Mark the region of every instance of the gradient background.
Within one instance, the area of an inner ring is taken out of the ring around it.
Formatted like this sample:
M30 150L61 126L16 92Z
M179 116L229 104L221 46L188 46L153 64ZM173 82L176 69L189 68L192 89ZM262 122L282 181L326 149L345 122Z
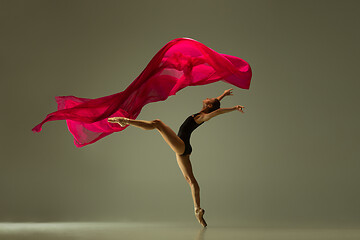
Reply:
M54 96L67 95L89 98L96 98L122 91L137 77L158 50L170 40L180 37L190 37L221 53L237 56L249 62L254 72L249 91L221 82L201 86L185 88L165 101L146 105L137 119L150 120L159 118L177 132L180 125L188 115L198 112L201 108L203 99L220 95L225 89L234 88L233 95L222 100L222 107L245 105L245 114L234 112L217 117L198 128L192 136L193 153L191 157L194 173L200 185L201 205L207 211L205 216L208 223L230 222L246 226L301 225L360 226L359 109L359 1L349 1L159 1L0 1L1 55L1 122L2 128L0 182L0 221L195 221L190 189L180 171L174 154L157 131L145 131L132 127L83 148L76 148L64 120L45 123L42 133L34 134L31 129L57 108Z

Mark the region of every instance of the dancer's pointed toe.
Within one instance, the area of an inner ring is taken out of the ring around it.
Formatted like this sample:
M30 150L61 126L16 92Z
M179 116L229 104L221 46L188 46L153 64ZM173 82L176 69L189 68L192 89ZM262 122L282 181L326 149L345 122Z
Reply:
M129 119L128 118L120 117L119 116L118 122L121 127L125 127L125 126L129 125Z
M204 218L203 217L203 216L205 212L205 210L201 208L197 208L199 209L195 209L195 215L200 224L204 227L208 226L207 225L207 224Z
M129 119L124 117L110 117L112 118L108 118L108 122L113 123L117 123L122 127L126 127L124 126L129 125Z

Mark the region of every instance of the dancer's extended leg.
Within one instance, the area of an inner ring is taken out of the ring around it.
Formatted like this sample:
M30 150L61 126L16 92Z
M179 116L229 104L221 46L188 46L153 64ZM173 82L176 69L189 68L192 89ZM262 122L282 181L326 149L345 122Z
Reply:
M153 121L138 120L134 120L130 119L127 122L127 124L129 124L145 130L150 130L155 129L155 127L153 123Z
M121 117L114 117L108 119L109 122L118 123L123 125L128 124L145 130L149 130L156 129L159 131L163 138L176 154L182 154L185 150L185 144L170 127L164 123L159 119L156 119L152 121L139 120L123 118Z

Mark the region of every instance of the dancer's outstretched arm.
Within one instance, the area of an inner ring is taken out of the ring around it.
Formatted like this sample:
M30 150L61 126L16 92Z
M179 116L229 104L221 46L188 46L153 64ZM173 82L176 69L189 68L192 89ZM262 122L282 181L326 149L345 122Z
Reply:
M220 108L214 111L207 114L204 114L200 119L200 120L205 121L207 121L216 116L222 114L237 110L243 113L244 113L242 109L246 107L240 105L236 105L236 106L228 108Z

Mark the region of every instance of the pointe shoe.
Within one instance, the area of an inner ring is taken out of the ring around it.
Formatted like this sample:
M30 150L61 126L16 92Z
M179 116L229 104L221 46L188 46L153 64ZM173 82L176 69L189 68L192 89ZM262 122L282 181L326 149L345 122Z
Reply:
M113 118L108 118L108 122L114 123L118 123L121 127L126 127L124 126L129 125L128 120L130 119L123 117L111 117Z
M203 216L205 212L205 210L201 208L197 208L199 209L195 209L195 215L200 224L204 227L208 226L207 225L206 221L204 220Z

